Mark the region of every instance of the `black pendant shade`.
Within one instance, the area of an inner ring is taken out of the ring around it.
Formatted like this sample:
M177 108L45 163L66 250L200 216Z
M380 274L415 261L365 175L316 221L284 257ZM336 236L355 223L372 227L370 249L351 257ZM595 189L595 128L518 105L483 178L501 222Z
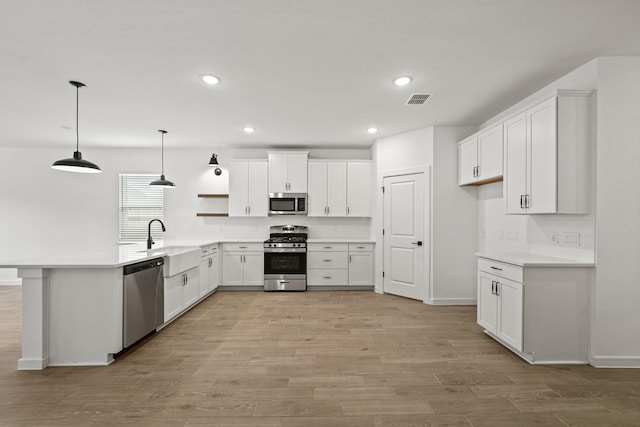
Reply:
M168 132L165 130L158 130L161 134L161 157L162 161L161 168L161 175L159 179L150 182L149 185L154 186L158 186L166 188L175 188L175 184L169 180L165 179L164 172L164 153L163 155L164 149L164 135Z
M70 158L59 160L53 163L51 167L58 170L71 172L88 173L99 173L103 171L95 164L83 159L80 151L79 150L79 129L78 125L79 111L79 88L84 87L83 83L75 81L69 81L70 84L76 87L76 150L73 155L73 158Z
M220 169L219 164L217 158L217 156L214 152L209 162L209 166L215 166L215 170L214 171L215 175L219 175L218 176L222 174L222 170Z

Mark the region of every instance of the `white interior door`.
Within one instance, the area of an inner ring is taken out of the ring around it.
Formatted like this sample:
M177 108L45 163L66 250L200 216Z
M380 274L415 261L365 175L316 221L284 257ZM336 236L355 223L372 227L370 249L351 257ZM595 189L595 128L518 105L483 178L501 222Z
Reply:
M424 172L404 175L387 177L383 177L384 193L384 271L383 292L410 298L422 300L427 293L428 280L424 272L425 254L427 242L425 238L424 219L425 181Z

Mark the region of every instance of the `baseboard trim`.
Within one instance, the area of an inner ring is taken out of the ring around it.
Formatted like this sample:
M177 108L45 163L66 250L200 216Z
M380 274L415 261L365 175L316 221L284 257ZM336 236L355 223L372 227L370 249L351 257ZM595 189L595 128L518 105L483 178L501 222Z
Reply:
M435 305L477 305L477 299L459 298L432 298L424 300L424 304Z
M30 359L20 358L18 362L17 370L43 370L48 366L49 362L48 358L40 359Z
M589 359L589 363L593 366L597 368L640 368L640 357L634 356L623 356L619 357L611 356L598 356L590 355Z

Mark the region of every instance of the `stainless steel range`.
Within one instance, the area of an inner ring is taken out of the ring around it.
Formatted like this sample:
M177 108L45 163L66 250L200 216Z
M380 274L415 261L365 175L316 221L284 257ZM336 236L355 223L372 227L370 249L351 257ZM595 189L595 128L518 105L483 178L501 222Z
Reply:
M264 242L264 291L306 291L306 281L307 249L306 239L308 235L306 226L284 225L270 226L270 238Z

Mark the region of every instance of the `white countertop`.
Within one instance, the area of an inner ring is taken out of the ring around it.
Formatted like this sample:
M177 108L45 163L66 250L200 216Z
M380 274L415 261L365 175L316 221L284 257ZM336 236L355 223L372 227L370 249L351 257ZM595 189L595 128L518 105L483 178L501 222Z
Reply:
M523 267L594 267L595 263L592 261L581 260L577 259L561 258L540 254L532 253L520 253L498 252L480 252L475 254L478 257L490 259L507 263Z

